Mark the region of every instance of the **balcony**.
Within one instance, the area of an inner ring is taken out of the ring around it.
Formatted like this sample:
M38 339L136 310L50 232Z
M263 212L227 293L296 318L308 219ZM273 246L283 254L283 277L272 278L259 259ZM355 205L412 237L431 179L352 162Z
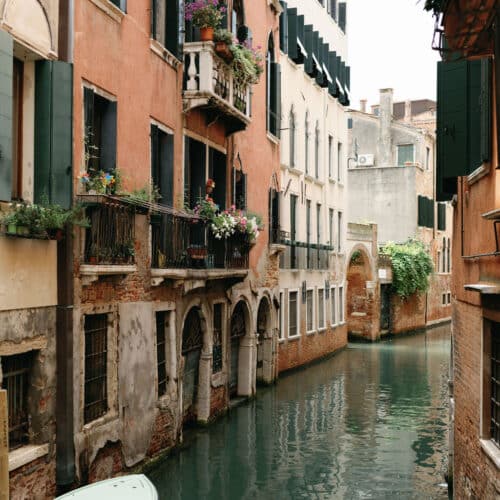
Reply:
M303 242L294 242L290 240L283 240L282 243L285 247L285 251L280 255L280 269L296 269L319 270L329 270L329 256L333 248L327 245L317 244L310 244Z
M86 206L86 215L90 222L90 227L86 228L80 267L80 272L83 286L88 285L104 275L125 275L133 273L137 270L135 263L135 208L116 197L104 195L80 195L78 200Z
M227 239L217 240L211 233L207 225L203 220L191 215L172 211L172 213L153 214L151 222L152 230L152 286L158 286L164 279L197 281L193 286L204 286L205 280L228 279L242 280L248 273L250 244L246 236L236 234Z
M192 42L185 44L184 51L186 59L184 81L183 104L185 112L198 108L203 109L209 114L208 122L218 115L224 116L229 133L244 130L250 122L250 85L240 85L234 80L232 68L215 53L213 42Z

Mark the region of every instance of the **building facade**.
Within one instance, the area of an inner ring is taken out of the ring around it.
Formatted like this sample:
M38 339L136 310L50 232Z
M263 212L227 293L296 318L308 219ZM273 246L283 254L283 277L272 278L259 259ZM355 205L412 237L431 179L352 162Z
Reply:
M426 245L434 263L434 272L431 276L429 291L424 295L416 295L405 301L390 293L390 283L382 283L380 289L381 326L380 333L396 333L413 330L444 321L449 321L451 314L451 291L450 287L451 255L452 208L450 204L436 203L435 160L435 102L427 100L393 103L393 89L381 89L380 94L380 103L372 108L372 113L366 113L366 103L362 101L360 111L350 110L349 148L352 159L348 173L350 189L349 206L349 216L351 222L372 222L377 224L379 246L389 242L403 243L410 239L417 239Z
M496 498L500 493L499 381L500 333L500 277L498 237L499 203L499 95L500 67L497 62L500 53L499 12L498 1L471 2L465 7L453 0L426 7L435 13L442 36L438 45L444 61L438 63L437 180L437 200L451 200L454 206L453 261L452 293L453 297L452 407L454 411L453 443L454 457L452 472L454 493L457 498ZM446 49L442 43L445 36L448 42ZM478 12L478 16L470 16L469 12Z
M345 107L349 102L349 69L347 65L346 4L331 2L321 5L314 0L302 2L292 0L283 3L280 30L282 98L281 106L282 124L281 159L281 230L279 241L283 246L280 262L280 302L281 306L278 355L278 371L282 372L327 355L346 345L345 304L345 279L347 210L347 116Z

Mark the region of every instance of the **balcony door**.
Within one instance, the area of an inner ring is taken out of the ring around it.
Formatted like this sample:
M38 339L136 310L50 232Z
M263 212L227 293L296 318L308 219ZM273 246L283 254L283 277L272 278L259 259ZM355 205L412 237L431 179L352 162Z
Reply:
M213 179L215 183L215 187L211 195L214 201L219 207L222 210L227 208L226 189L226 155L216 149L209 147L209 178Z

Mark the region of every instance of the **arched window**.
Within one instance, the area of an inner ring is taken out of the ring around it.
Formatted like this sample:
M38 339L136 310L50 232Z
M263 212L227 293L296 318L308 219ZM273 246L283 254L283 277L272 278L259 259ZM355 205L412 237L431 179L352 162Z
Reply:
M305 173L308 174L309 170L309 114L307 110L305 117L304 138L305 142L304 155L305 169Z
M448 238L447 243L447 268L446 272L450 273L451 269L451 247L450 238Z
M266 94L267 116L267 130L276 137L279 137L281 125L281 114L280 107L281 103L280 86L280 66L275 61L274 51L275 52L273 35L272 32L269 36L266 57Z
M319 123L317 120L315 130L315 177L319 179L319 169L320 157L319 159L320 151L320 134Z
M248 37L248 29L243 29L245 22L244 9L242 0L233 0L232 10L231 15L231 24L230 29L234 36L238 38L242 42L246 41Z
M443 242L442 261L442 272L446 272L447 267L446 262L447 255L446 238L443 237Z
M296 130L296 123L295 114L292 106L289 117L289 167L295 167L296 163L295 152Z

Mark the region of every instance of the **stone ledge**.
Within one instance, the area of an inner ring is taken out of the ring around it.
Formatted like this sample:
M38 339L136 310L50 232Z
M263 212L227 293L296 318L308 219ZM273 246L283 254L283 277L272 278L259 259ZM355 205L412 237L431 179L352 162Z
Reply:
M116 22L120 23L125 15L125 13L119 8L113 4L108 0L91 0L95 5Z
M500 469L500 448L494 444L491 440L480 439L480 444L483 451L491 460L494 464L499 471Z
M236 269L171 269L151 268L151 275L153 286L158 286L164 279L179 280L188 280L197 281L212 280L233 278L245 278L248 274L248 270Z
M82 277L82 282L83 286L89 286L92 282L97 281L100 276L113 275L126 275L134 273L138 270L136 265L96 265L82 264L80 267L80 274Z
M9 472L19 468L35 460L44 456L48 455L49 451L49 443L41 445L27 445L8 453L10 454L8 455L9 465Z
M159 42L151 37L150 42L150 50L170 66L176 71L182 63L167 49Z

